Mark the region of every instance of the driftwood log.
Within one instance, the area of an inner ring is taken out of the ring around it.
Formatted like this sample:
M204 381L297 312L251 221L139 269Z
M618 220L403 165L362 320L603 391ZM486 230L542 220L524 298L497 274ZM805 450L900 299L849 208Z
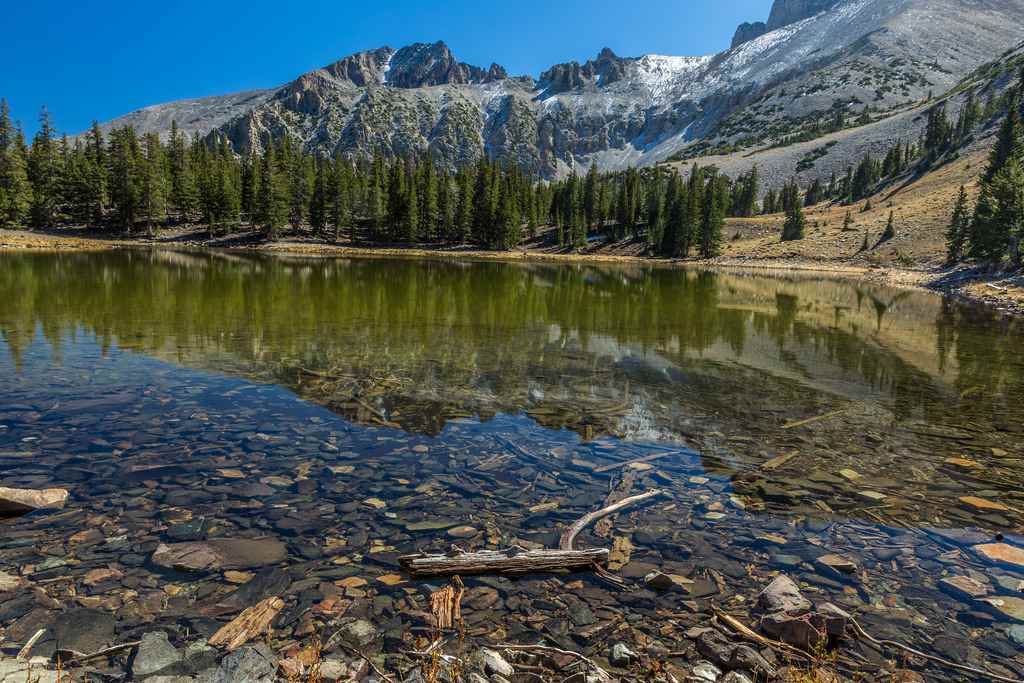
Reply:
M208 641L211 646L225 646L229 652L233 652L251 640L267 632L271 624L285 606L284 601L277 597L270 597L243 611L239 616L216 632Z
M431 555L419 554L400 557L398 561L404 570L412 577L495 574L500 575L522 575L558 571L583 571L606 566L609 558L609 552L606 548L580 551L550 550L527 550L513 548L507 550L452 553L447 555Z

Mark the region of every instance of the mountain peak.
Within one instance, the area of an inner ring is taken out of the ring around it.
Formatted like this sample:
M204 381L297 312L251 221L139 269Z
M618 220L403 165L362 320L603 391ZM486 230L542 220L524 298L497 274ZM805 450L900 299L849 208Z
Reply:
M459 62L450 49L442 40L434 43L416 43L403 48L393 54L388 63L385 83L389 86L399 88L417 88L429 86L482 83L492 80L505 73L503 68L493 64L489 72L479 67Z

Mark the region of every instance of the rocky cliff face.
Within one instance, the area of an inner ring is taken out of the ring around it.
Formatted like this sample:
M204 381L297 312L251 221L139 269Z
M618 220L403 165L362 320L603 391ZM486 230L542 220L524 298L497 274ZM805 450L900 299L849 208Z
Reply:
M281 88L249 95L165 105L121 120L142 130L164 130L173 117L211 135L227 137L238 152L261 151L268 142L287 135L309 151L350 156L429 154L452 168L485 156L506 160L550 178L596 165L609 170L732 149L754 149L793 135L802 135L824 120L885 119L950 88L974 68L1015 44L1024 30L1024 0L777 0L768 23L742 26L732 48L719 54L700 57L645 56L621 58L608 48L586 63L571 62L550 67L539 78L511 77L497 64L486 70L459 62L444 43L412 45L398 50L386 48L356 54L302 76Z
M768 31L773 31L814 16L821 12L831 9L844 0L775 0L767 24Z
M757 38L768 32L767 24L764 22L754 22L752 23L746 22L739 25L732 40L731 47L733 49L741 45Z

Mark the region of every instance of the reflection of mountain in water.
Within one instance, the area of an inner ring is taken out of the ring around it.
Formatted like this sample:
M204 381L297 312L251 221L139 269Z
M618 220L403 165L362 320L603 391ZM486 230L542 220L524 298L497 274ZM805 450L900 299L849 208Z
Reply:
M587 440L606 433L637 440L681 441L699 449L706 468L735 478L739 490L765 490L765 483L748 475L781 452L802 454L795 474L812 477L800 490L836 491L856 502L857 489L896 490L908 482L949 483L943 459L966 454L979 459L994 448L1015 452L1024 410L1024 344L1015 327L928 295L812 279L736 277L663 268L408 260L324 260L130 250L111 254L5 255L0 278L0 332L16 365L39 330L56 352L81 329L95 335L106 348L114 345L194 367L280 384L355 421L438 435L453 418L525 412L546 428L571 428ZM790 431L783 424L838 411L841 416ZM852 483L836 480L835 472L851 468L876 477Z
M390 416L402 402L445 404L451 413L530 410L553 421L559 405L567 414L573 405L623 416L639 409L654 416L663 430L682 418L649 401L699 400L718 404L717 393L728 400L728 380L753 371L765 396L778 391L781 381L848 399L887 401L899 416L935 410L956 397L942 373L955 369L982 372L985 387L1019 387L1019 380L998 381L992 373L1015 372L986 351L1020 344L1020 338L973 318L969 333L957 332L957 354L939 353L958 315L934 297L816 280L768 280L659 269L414 261L274 259L159 251L94 255L9 256L0 277L0 326L11 353L17 356L39 328L53 342L80 325L112 344L219 369L227 358L303 390L302 369L338 371L353 381L377 377L391 384L375 408ZM603 419L591 427L614 427L614 420ZM956 389L972 382L958 377Z

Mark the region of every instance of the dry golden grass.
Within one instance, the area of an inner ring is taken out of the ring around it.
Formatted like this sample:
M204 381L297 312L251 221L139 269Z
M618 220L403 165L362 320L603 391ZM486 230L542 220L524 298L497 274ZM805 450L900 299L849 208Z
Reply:
M871 210L863 212L866 200L851 206L823 204L806 210L807 228L804 240L782 243L780 237L784 216L780 214L757 218L728 220L723 248L723 258L756 258L835 262L842 261L869 266L877 265L907 267L940 265L945 255L945 232L961 185L966 185L972 196L977 190L977 178L985 162L985 151L974 151L968 155L950 162L918 179L890 188L870 198ZM891 212L894 216L897 237L889 242L877 244ZM851 229L844 229L844 223L848 210L855 221ZM861 251L866 233L870 249Z

